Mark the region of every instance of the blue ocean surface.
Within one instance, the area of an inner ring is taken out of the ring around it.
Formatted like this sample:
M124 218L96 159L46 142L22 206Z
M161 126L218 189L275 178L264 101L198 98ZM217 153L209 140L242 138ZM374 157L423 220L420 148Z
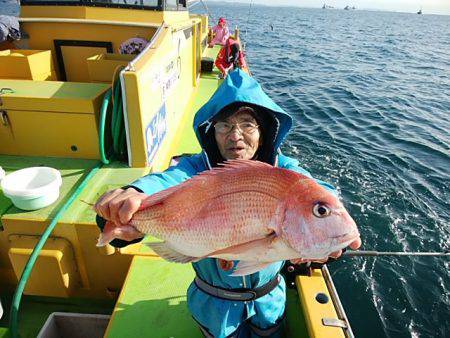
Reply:
M239 26L252 74L259 80L267 93L295 119L294 126L283 148L285 153L296 158L316 177L334 184L338 189L347 208L359 226L363 243L362 249L386 251L449 251L450 234L450 16L424 15L356 10L352 11L258 6L206 2L215 21L221 15L228 19L231 28ZM448 258L392 257L364 258L342 258L329 267L356 337L374 338L385 337L450 337L450 264ZM17 4L11 0L0 0L0 14L18 14ZM199 4L194 10L204 12Z
M252 73L274 100L294 117L295 124L282 151L294 157L316 177L331 183L337 187L347 208L359 226L363 244L361 249L385 251L449 251L450 240L450 16L426 15L369 11L352 11L222 4L216 5L208 2L211 15L216 19L222 15L230 21L230 28L239 27ZM448 258L390 257L366 258L345 258L328 266L356 337L450 337L450 263Z

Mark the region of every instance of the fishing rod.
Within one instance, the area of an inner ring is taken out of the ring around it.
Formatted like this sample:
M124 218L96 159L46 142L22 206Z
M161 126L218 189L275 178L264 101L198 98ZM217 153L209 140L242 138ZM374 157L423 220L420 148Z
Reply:
M210 12L208 7L204 1L202 0L200 0L200 2L203 6L205 10L206 10L208 15L213 22L215 22L216 21Z
M442 252L399 252L377 251L364 251L360 250L356 251L352 251L348 250L343 253L342 256L349 256L347 257L360 256L372 257L383 256L423 256L444 257L450 257L450 251Z
M243 49L245 52L247 39L247 34L249 23L250 16L252 7L253 0L251 0L249 8L249 11L247 17L247 21L246 25L244 38Z

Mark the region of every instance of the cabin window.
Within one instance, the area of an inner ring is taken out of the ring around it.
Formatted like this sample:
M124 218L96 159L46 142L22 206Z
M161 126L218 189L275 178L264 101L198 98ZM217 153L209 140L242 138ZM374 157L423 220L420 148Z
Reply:
M178 8L178 0L166 0L166 9L169 10L177 10Z
M163 0L136 0L132 1L128 0L21 0L21 5L59 5L99 7L127 8L134 9L132 8L151 9L161 9L162 7Z

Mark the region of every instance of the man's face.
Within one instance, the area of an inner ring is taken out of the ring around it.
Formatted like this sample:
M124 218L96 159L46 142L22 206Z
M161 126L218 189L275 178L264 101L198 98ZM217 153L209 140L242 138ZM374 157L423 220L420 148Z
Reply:
M229 126L232 125L232 129L227 132L219 129L227 129L225 128L215 128L215 138L220 152L223 158L227 160L234 159L252 159L262 141L260 130L259 127L251 128L252 124L257 127L257 122L253 116L246 112L237 112L226 119L222 121L217 122L215 126L219 126L220 122L225 122L225 126Z

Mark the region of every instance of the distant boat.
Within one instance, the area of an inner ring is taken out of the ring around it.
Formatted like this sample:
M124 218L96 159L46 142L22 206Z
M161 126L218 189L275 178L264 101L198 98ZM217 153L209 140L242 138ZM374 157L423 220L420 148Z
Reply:
M422 9L421 9L416 13L420 15L422 14Z
M351 8L347 5L344 9L345 10L349 10Z
M323 4L322 9L326 9L326 4Z

